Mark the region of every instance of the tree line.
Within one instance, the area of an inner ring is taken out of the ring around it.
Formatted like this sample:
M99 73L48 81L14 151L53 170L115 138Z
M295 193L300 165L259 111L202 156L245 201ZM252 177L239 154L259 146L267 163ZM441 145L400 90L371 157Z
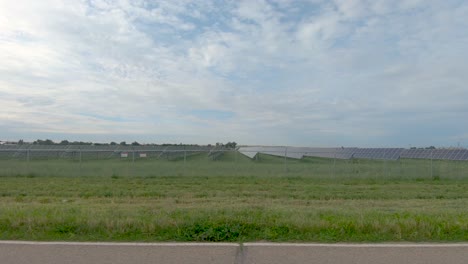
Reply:
M177 144L171 143L156 144L152 143L148 144L142 144L136 141L129 143L125 141L118 143L113 141L108 143L87 142L79 141L75 141L63 140L59 142L56 142L50 139L44 139L46 140L38 139L30 143L25 141L22 139L16 142L6 142L9 144L17 144L21 145L25 144L42 145L83 145L106 146L114 146L118 145L125 146L201 146L197 144L185 144L181 143ZM236 142L220 143L219 142L214 145L208 144L207 146L211 147L212 146L230 148L234 148L238 145Z

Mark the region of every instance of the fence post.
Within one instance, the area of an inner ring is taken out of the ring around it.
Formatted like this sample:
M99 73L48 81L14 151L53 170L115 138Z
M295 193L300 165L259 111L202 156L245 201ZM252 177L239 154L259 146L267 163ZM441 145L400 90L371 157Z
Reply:
M131 170L132 176L135 176L136 174L135 156L135 148L136 147L132 146L132 163Z
M184 166L183 171L184 176L186 173L186 155L187 153L185 145L184 148L184 163L183 168Z
M430 163L431 169L431 179L434 179L433 170L433 151L431 148L431 159Z
M27 172L25 173L27 174L31 173L30 166L30 151L31 150L27 149L27 153L26 168Z
M384 166L384 171L383 176L386 178L388 174L387 171L387 164L386 153L386 149L385 147L383 152Z
M287 174L287 146L285 147L284 162L284 169Z
M333 170L333 178L337 177L336 176L336 150L334 154Z
M82 175L82 154L81 145L79 148L79 171L81 177Z
M233 149L235 158L233 166L233 174L232 172L233 176L239 171L238 170L237 166L238 164L238 153L237 148L235 148Z
M399 164L399 173L401 179L403 175L402 165L402 161L401 156L400 154L398 158Z

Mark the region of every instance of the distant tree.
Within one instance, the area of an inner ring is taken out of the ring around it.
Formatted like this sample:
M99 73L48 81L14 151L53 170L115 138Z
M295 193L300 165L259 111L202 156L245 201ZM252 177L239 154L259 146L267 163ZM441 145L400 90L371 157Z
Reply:
M55 143L51 140L50 139L42 140L39 139L35 141L34 140L33 144L44 145L54 145Z
M113 145L117 145L117 143L115 142L110 142L110 145L115 146Z
M428 146L430 147L426 147L426 149L436 149L436 147L434 146Z
M93 145L93 143L91 142L75 141L70 143L72 145Z
M24 143L23 139L20 139L18 142L19 145L23 145Z
M131 143L132 146L140 146L140 144L139 143L135 141L136 142Z
M236 148L237 143L235 142L229 142L225 144L225 147L228 148Z
M58 144L63 145L68 145L71 143L67 140L63 140Z
M120 145L126 146L128 144L124 141L120 142Z

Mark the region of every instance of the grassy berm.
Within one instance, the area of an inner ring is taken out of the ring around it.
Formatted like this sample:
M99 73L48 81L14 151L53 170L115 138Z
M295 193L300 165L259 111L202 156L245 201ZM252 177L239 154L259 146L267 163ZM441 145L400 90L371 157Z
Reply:
M353 178L331 179L302 176L163 176L84 176L78 177L28 175L0 176L0 240L126 241L280 241L303 242L335 242L468 241L468 181L461 179L399 179Z

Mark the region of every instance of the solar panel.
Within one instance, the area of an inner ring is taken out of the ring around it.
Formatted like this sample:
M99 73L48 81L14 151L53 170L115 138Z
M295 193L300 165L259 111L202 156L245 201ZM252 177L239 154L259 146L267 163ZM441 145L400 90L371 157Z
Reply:
M451 160L467 160L468 150L464 149L410 149L401 151L401 158L427 159Z
M259 148L257 147L239 147L237 151L244 155L252 159L258 154L259 150Z
M464 150L459 149L457 150L456 150L450 158L452 160L460 160L461 155L462 157L463 151Z
M460 152L460 149L456 149L456 150L451 151L451 155L447 158L450 160L456 160L456 159Z
M259 152L263 154L271 155L276 156L283 157L287 156L286 157L298 159L302 158L302 154L295 152L293 147L287 148L289 147L277 147L271 146L273 147L262 147Z
M467 150L463 149L462 149L458 158L458 160L464 160L464 156L467 154Z
M435 159L439 159L442 160L445 155L446 155L447 151L448 150L442 149L440 150L435 151L436 155L434 157Z
M463 160L463 158L466 152L466 151L467 150L461 149L459 155L457 156L457 160Z
M304 156L316 157L327 158L348 159L350 159L353 155L357 148L306 148L305 153L304 151Z
M444 156L443 157L444 160L449 160L453 155L455 151L456 150L447 149Z
M418 149L415 149L411 150L411 156L408 158L422 158L420 155L420 151Z
M433 151L424 149L418 149L417 154L418 158L426 159L427 158L431 158L433 154Z
M411 149L407 150L402 151L401 156L401 158L408 158L412 157L413 150Z
M400 149L395 149L391 151L389 155L391 160L395 160L400 158L400 155L403 151L403 149L399 150Z
M420 158L426 159L430 159L433 158L435 152L433 151L435 150L429 149L421 149L420 152Z
M355 158L370 159L381 159L394 160L398 159L405 150L401 148L359 148L354 151L353 157Z
M401 155L399 155L403 158L418 159L430 159L432 155L433 155L432 150L426 149L410 149L408 150L402 150Z
M442 150L438 157L438 159L445 160L443 159L447 159L448 155L449 157L450 151L450 150L445 149L443 150Z

